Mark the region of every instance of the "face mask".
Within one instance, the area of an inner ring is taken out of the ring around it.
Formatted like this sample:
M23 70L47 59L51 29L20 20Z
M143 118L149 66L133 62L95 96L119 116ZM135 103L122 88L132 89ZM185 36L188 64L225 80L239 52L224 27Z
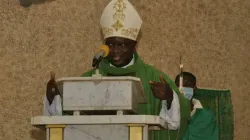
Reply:
M183 87L184 97L190 100L191 100L191 99L193 96L193 88Z

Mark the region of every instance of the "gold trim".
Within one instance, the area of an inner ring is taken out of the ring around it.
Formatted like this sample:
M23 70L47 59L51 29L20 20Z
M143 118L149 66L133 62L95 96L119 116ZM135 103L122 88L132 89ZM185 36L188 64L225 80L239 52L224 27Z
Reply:
M116 31L117 31L122 28L123 28L123 25L118 19L115 24L112 25L113 29L114 27Z
M129 28L127 29L122 29L121 31L121 35L123 35L123 36L131 38L136 39L138 34L139 30L135 28ZM106 27L102 28L102 29L104 36L104 37L109 36L113 34L114 34L114 30L113 28L109 28ZM117 28L116 26L117 30L115 31L119 30L119 23L117 23ZM113 26L115 29L114 25Z
M129 140L143 140L143 127L139 126L133 126L129 127Z
M63 128L50 128L50 139L48 140L63 140Z
M136 38L138 34L139 30L135 28L129 28L127 29L122 29L121 33L122 35L134 38Z
M106 27L102 28L102 29L104 36L109 36L113 34L113 29L111 28L104 28Z
M52 124L50 125L46 125L46 128L50 129L49 130L49 140L63 140L63 134L64 128L67 126L65 125L56 124Z
M144 128L145 124L128 124L129 127L138 127L138 126L142 127L143 126Z
M123 13L126 8L126 4L122 1L124 0L117 0L117 2L115 2L113 7L115 10L115 14L114 12L113 18L116 20L122 20L122 22L125 18L125 17L124 13Z
M66 125L60 124L49 124L51 125L46 125L46 128L62 128L66 127Z
M117 2L115 2L113 7L115 10L115 14L114 12L113 18L115 21L115 23L111 26L114 27L116 31L117 31L124 27L123 23L125 18L124 11L126 8L126 4L122 1L124 0L117 0Z

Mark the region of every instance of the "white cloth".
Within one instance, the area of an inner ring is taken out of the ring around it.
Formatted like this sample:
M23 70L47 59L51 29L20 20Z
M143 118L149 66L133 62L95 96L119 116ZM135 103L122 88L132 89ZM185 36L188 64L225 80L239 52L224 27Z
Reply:
M160 113L160 115L159 116L167 121L169 131L170 130L177 130L179 128L180 124L180 107L179 100L178 96L174 90L173 93L173 99L171 105L171 107L168 111L167 106L167 101L165 100L162 101L162 107Z
M194 104L193 109L190 115L193 116L193 114L197 111L195 110L199 108L203 108L203 107L199 100L198 100L194 98L192 100L193 106Z
M44 99L44 116L62 116L62 107L61 103L62 105L62 100L60 96L61 95L56 95L54 98L54 99L51 104L52 105L50 105L48 100L45 94Z

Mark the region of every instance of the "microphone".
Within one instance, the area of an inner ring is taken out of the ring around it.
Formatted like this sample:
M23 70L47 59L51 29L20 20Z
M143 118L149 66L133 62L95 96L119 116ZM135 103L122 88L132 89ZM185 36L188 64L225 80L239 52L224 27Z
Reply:
M97 67L102 59L102 58L106 57L109 53L109 47L107 45L103 45L99 47L98 51L95 55L93 59L92 66L93 67Z

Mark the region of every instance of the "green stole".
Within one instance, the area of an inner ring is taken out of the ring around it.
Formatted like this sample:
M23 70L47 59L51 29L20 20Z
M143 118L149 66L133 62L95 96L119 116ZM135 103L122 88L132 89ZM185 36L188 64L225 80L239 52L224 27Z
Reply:
M135 62L133 65L129 66L126 68L119 68L110 66L110 63L105 59L102 60L99 66L99 71L102 76L106 76L111 74L115 76L128 75L137 77L141 80L147 100L147 104L139 104L138 107L138 111L137 109L138 114L153 115L159 115L161 107L161 102L159 99L155 98L152 92L149 82L151 80L158 82L160 82L160 75L162 75L168 84L177 94L179 98L180 106L180 117L181 115L180 129L178 130L167 130L153 131L152 136L153 140L169 140L168 138L170 137L170 140L175 140L178 134L178 140L183 136L186 130L187 126L187 122L190 116L190 109L189 100L188 100L182 95L181 94L178 89L174 82L166 75L162 72L151 66L144 63L139 57L137 53L135 53ZM95 73L95 69L93 69L81 75L84 77L89 76L91 76Z

